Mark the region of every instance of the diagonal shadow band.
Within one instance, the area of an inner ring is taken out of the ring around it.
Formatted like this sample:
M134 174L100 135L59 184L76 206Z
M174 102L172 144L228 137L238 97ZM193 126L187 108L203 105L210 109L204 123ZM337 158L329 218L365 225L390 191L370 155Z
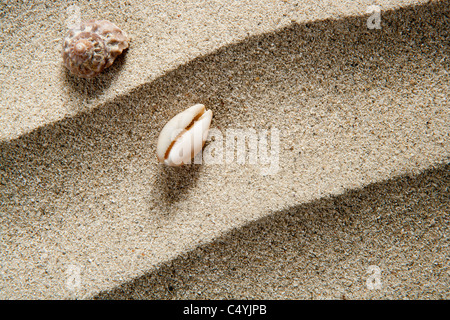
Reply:
M151 270L144 275L107 291L101 292L92 299L360 299L448 299L450 295L450 258L450 164L413 176L403 176L390 180L372 184L362 189L349 191L341 195L322 198L309 203L295 206L252 222L241 228L235 229L207 244L199 247ZM366 281L372 275L366 272L371 264L380 267L382 287L378 290L368 288Z
M262 199L250 196L273 186L282 186L282 194L272 207L289 206L318 197L322 186L329 187L327 192L336 193L355 184L392 177L398 171L418 170L448 160L448 118L449 44L449 1L439 1L382 13L382 30L367 30L365 17L351 17L300 24L295 23L284 29L250 38L194 60L91 111L44 126L13 140L0 142L0 189L3 265L5 272L29 274L39 263L37 244L49 246L60 265L48 265L45 275L32 283L46 283L48 292L58 287L60 270L68 258L89 260L92 255L104 265L117 258L111 267L123 272L130 271L124 256L133 248L151 238L153 255L129 272L138 272L143 265L150 266L170 258L200 241L229 229L235 223L253 219L250 208L241 205L242 195L251 191L246 199L251 205L263 203L258 211L265 210L267 194ZM157 164L155 154L157 136L166 120L193 103L205 103L214 113L213 126L220 129L231 127L281 128L283 132L280 158L281 174L271 180L257 176L248 165L237 169L193 165L179 170L163 168ZM198 231L194 227L214 217L218 221L235 207L244 212L220 223L218 228ZM92 290L98 290L110 276L110 269L92 275ZM215 176L225 181L226 187L210 188ZM180 219L180 214L194 208L199 214ZM26 269L17 271L11 265L21 265L21 259L27 259ZM303 198L292 198L286 190L300 194L312 191ZM310 143L312 152L304 151L299 146ZM28 290L32 296L38 290L31 286ZM335 162L329 162L335 155L343 155ZM14 289L17 284L12 280L8 284ZM190 232L197 232L190 243ZM211 196L205 205L204 194ZM214 204L220 196L221 205Z

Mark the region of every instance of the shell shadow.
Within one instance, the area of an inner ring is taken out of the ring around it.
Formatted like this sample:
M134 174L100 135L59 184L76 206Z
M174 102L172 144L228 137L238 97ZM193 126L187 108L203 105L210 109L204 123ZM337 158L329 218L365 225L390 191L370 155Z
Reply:
M187 194L195 185L201 170L201 165L193 163L179 167L171 167L164 165L158 165L154 187L151 191L150 202L151 207L167 215L174 212L178 202L184 199Z
M125 49L115 60L113 64L95 77L90 79L78 77L70 73L68 69L61 65L64 86L71 88L71 98L75 97L79 100L85 101L84 100L96 98L109 88L112 83L118 76L126 62L128 49Z

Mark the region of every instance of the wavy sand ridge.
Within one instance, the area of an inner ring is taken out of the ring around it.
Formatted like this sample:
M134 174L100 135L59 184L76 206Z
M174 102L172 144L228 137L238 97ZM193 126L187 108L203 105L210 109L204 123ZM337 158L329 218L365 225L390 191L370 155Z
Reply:
M450 166L448 165L413 176L401 176L390 180L372 184L362 189L352 190L337 196L323 198L276 212L225 234L211 242L197 248L151 270L144 275L110 290L99 293L95 299L450 299L449 259L450 243L448 238L450 222L449 214L450 210ZM379 289L369 279L375 275L370 271L369 266L379 267Z
M411 175L449 161L448 58L448 31L449 1L443 1L383 12L382 30L367 30L365 17L351 17L300 24L294 23L280 30L251 37L195 59L96 108L39 128L16 139L0 142L2 225L1 262L2 271L1 298L75 298L89 297L143 274L158 265L247 223L329 195L334 195L399 175ZM155 154L157 135L168 118L197 101L204 103L214 112L213 126L222 130L239 127L261 129L278 128L280 132L279 171L273 175L262 175L258 166L247 164L189 166L177 169L158 166ZM80 283L73 289L67 281L75 267L80 269ZM433 246L443 248L446 240L439 229ZM445 215L436 210L436 222L445 222ZM84 84L67 80L74 91ZM436 191L440 196L447 191L445 183ZM443 202L442 211L448 213L448 204ZM445 276L445 264L439 267ZM369 210L358 214L375 214Z
M140 85L153 81L167 72L201 55L208 54L225 45L243 40L247 37L272 31L290 24L291 20L302 22L341 16L364 14L368 6L373 5L371 0L350 1L314 0L301 1L293 0L222 1L208 0L168 0L163 2L134 0L118 1L41 1L33 4L7 0L0 3L0 140L8 140L47 124L72 116L84 110L91 110L103 103ZM108 71L91 81L80 80L68 75L61 63L61 46L69 23L75 20L78 11L82 20L94 18L107 19L115 23L126 31L132 38L130 49ZM407 5L427 2L423 0L381 0L377 2L385 10Z

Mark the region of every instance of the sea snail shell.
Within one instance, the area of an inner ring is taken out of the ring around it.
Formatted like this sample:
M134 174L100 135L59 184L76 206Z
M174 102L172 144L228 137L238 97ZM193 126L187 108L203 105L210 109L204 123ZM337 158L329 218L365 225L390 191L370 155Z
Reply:
M62 53L64 65L69 69L72 74L85 78L91 78L96 76L106 68L112 65L114 61L128 46L129 39L126 33L120 29L114 24L106 20L90 20L73 26L69 31L64 40Z
M197 104L174 116L163 128L159 136L157 146L157 157L160 162L170 166L179 166L191 162L197 153L201 151L208 135L210 125L212 118L212 110L206 110L204 104Z

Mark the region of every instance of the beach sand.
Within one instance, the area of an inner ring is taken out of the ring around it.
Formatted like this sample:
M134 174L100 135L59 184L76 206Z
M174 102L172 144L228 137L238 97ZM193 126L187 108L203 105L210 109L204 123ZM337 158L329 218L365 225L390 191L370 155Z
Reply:
M290 1L251 1L235 5L205 1L146 5L132 1L92 5L82 1L79 5L83 18L93 16L111 20L132 36L130 47L111 68L93 80L76 79L61 66L60 51L68 4L49 2L32 8L2 4L0 74L1 88L0 197L1 204L0 299L178 298L270 298L283 299L410 298L449 299L449 126L449 1L381 1L381 29L368 30L366 8L372 2ZM158 165L155 153L158 133L173 115L196 103L203 103L214 112L212 126L227 137L227 129L252 129L258 133L279 131L278 166L267 174L267 164L233 163L190 165L175 169ZM368 266L380 267L382 288L373 290L367 289Z

